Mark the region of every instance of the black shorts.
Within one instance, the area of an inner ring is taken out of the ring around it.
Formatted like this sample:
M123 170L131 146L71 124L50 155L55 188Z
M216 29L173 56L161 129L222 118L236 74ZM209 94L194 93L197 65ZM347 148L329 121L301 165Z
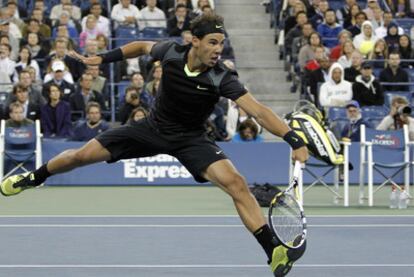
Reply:
M103 145L111 154L111 158L107 163L112 163L122 159L128 159L152 156L159 154L168 154L178 159L187 169L193 176L197 182L206 182L207 180L202 177L202 173L206 170L209 165L219 160L228 159L221 148L216 145L214 141L210 140L206 135L188 136L175 136L172 140L171 136L166 136L156 130L148 123L147 118L137 122L108 130L98 135L95 139Z

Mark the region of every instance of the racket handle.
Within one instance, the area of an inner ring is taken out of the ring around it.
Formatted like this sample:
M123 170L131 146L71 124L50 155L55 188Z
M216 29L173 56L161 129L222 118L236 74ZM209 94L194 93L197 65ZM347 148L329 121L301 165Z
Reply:
M295 163L293 173L293 178L294 178L298 179L301 173L301 170L302 166L300 161L295 161Z

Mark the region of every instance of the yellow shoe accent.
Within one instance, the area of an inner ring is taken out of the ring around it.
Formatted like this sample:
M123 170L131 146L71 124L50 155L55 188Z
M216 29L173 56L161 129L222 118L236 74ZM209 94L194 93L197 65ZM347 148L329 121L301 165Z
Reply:
M275 277L282 277L287 275L287 274L291 269L293 265L294 261L290 260L288 253L289 249L282 245L278 245L280 246L275 247L272 254L272 260L270 264L271 269ZM293 241L287 244L289 245L293 245Z
M23 190L21 187L14 188L13 185L18 182L22 179L30 174L29 172L27 173L16 175L11 176L7 178L1 183L0 188L0 193L4 195L5 196L10 196L15 195L19 193Z

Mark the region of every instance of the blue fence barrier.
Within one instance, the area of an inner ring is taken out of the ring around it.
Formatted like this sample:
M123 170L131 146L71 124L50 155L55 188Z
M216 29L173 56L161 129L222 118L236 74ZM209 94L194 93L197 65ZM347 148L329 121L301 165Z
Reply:
M46 185L58 186L61 185L99 185L103 186L120 185L199 185L178 161L172 157L167 155L160 155L153 157L120 161L114 164L100 163L76 169L68 173L57 175L52 177L47 180ZM288 184L289 156L289 146L285 143L270 143L250 144L222 143L220 145L226 154L232 161L237 168L250 184L255 182L259 183ZM64 150L72 148L78 148L84 144L81 142L66 142L50 140L43 141L43 160L46 161ZM355 184L359 182L359 144L354 142L350 149L350 161L354 166L354 170L350 172L350 183ZM309 175L304 175L304 182L307 183L313 181ZM384 181L379 176L375 175L374 179L376 183ZM312 170L318 174L322 174L323 169ZM332 176L328 176L328 182L333 181ZM402 173L396 180L402 181Z

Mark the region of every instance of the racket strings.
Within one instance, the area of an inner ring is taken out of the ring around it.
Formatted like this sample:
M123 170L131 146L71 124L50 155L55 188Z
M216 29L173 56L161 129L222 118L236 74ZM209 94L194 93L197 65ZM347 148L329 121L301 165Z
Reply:
M275 204L272 215L272 221L273 227L278 237L282 242L287 244L297 242L298 237L301 237L303 232L303 226L302 221L301 210L291 196L282 195L282 196L278 198Z

